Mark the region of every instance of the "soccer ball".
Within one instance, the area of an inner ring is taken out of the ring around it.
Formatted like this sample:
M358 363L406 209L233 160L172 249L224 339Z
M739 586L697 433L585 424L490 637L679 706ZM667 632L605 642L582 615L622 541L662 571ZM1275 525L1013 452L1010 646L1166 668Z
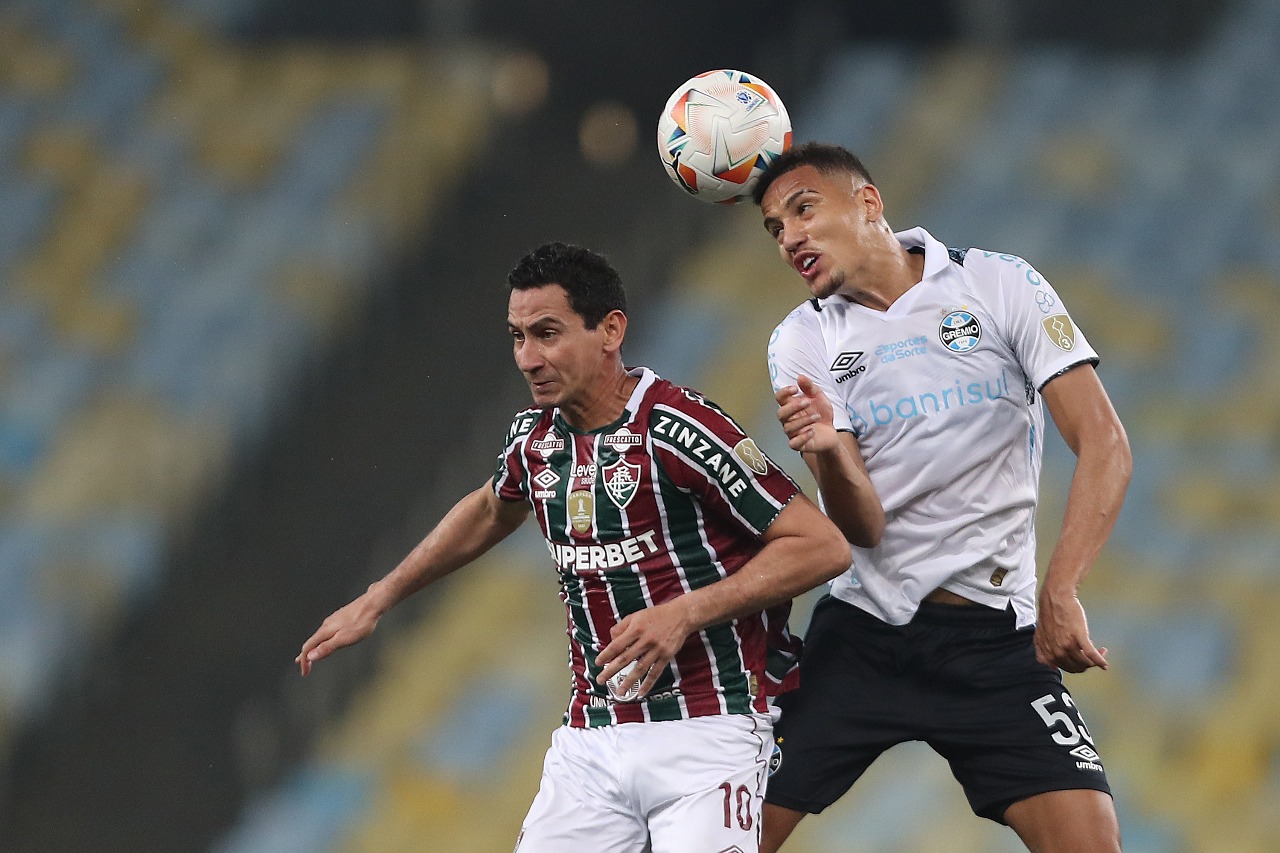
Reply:
M760 78L737 70L716 70L699 74L678 87L671 95L658 121L657 142L661 160L670 178L684 190L702 201L730 205L749 195L756 179L772 160L790 147L792 138L790 119L783 103L773 90Z

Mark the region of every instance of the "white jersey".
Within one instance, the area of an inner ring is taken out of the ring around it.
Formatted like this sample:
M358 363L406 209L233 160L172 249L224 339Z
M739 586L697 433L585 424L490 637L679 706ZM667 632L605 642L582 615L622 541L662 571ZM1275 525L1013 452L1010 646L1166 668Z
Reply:
M882 313L838 295L801 304L776 328L769 342L769 366L775 390L807 375L833 402L835 427L854 434L886 514L887 524L880 546L855 549L852 568L833 582L831 594L892 624L908 623L924 597L938 587L999 609L1013 606L1019 627L1035 624L1035 523L1044 420L1038 390L1070 367L1099 360L1049 284L1022 258L975 249L950 251L922 228L897 233L900 244L925 256L923 278Z

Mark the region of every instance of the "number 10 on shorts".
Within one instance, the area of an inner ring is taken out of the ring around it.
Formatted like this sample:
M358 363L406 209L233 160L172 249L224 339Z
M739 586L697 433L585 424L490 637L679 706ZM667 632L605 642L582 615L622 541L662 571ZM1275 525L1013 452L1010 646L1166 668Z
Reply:
M736 790L731 782L724 782L719 787L723 793L723 816L725 828L733 829L735 825L732 821L736 820L737 828L745 832L751 830L753 823L753 816L752 809L754 797L753 792L744 785L738 785Z

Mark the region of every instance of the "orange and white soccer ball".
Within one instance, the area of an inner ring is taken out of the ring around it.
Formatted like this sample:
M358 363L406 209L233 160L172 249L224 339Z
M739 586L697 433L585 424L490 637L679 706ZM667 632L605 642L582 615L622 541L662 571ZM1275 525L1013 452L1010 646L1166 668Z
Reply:
M657 136L659 155L670 178L679 186L699 200L730 205L750 195L754 182L771 161L790 147L792 139L791 123L785 105L769 85L754 75L735 70L722 69L698 74L673 91L658 121Z

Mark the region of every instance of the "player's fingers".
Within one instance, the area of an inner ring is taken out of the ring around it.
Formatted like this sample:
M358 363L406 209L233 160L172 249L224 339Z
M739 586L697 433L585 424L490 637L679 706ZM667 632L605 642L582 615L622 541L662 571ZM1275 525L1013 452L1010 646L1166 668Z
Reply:
M1080 655L1087 668L1092 667L1098 667L1105 670L1108 666L1105 654L1105 649L1098 649L1090 641L1086 640L1080 650Z
M640 696L647 696L659 679L666 668L655 665L649 667L645 672L645 676L639 691Z
M776 391L774 395L774 399L780 406L792 399L799 393L799 389L793 385L789 385L781 388Z
M620 695L627 695L635 685L639 683L649 674L650 668L644 663L644 659L640 658L628 665L632 667L621 680L618 685L616 691ZM638 694L640 697L644 695L645 690L641 689Z
M1054 656L1054 665L1067 672L1075 674L1081 673L1095 666L1106 666L1105 658L1101 657L1087 640L1083 645L1077 644L1060 648Z
M789 433L789 445L791 449L801 453L808 450L813 437L813 429L810 427L800 431L793 435Z
M635 660L636 655L630 653L633 644L631 638L624 633L615 633L614 638L597 654L596 663L604 668L597 677L597 682L602 684Z
M311 663L321 660L329 656L340 645L332 638L317 645L306 653L305 660Z
M777 411L776 415L778 420L784 423L808 411L810 405L807 398L794 398L782 404Z
M801 375L797 377L797 384L801 393L807 396L811 396L815 395L816 387L813 382L808 376Z
M296 659L300 665L307 661L310 654L329 635L321 629L311 636L303 645L299 654Z

